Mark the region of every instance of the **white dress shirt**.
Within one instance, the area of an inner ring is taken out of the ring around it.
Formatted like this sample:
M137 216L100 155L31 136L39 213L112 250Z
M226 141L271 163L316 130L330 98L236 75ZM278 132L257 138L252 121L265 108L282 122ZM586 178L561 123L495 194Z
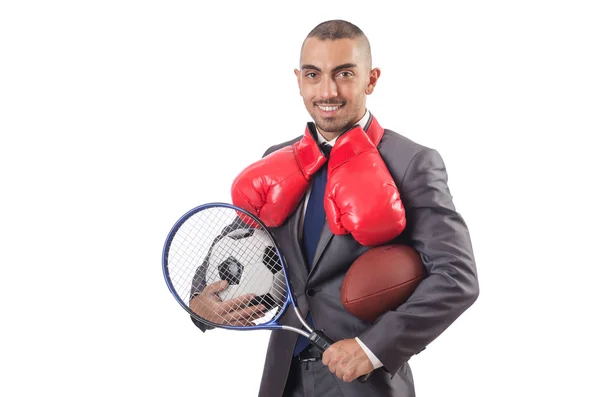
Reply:
M355 339L361 347L363 349L373 365L375 369L376 369L384 365L380 361L366 346L357 336ZM326 143L333 147L337 139L337 137L329 141L321 135L321 134L317 127L317 135L318 143L321 144ZM370 112L367 110L364 115L357 124L361 126L364 130L369 119ZM305 213L308 201L311 191L311 187L309 187L305 195L303 206L303 214ZM299 236L302 236L303 223L304 217L303 215L300 219L300 230Z

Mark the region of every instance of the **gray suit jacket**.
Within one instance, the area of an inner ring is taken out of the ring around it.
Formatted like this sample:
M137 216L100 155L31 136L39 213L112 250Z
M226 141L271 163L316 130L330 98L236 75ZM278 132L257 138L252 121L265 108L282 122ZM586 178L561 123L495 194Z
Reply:
M301 249L298 232L301 213L301 206L279 227L271 229L290 269L292 284L298 300L300 310L305 315L310 308L316 329L322 329L334 340L359 337L385 366L373 372L367 383L337 381L345 397L380 396L408 397L414 395L413 378L407 361L414 355L420 352L458 318L476 299L479 292L475 262L468 229L463 219L456 210L447 183L447 175L443 161L438 152L418 144L390 130L385 130L378 149L398 187L406 211L407 228L394 242L412 245L420 254L428 275L406 303L369 324L351 315L343 308L340 298L340 288L347 270L354 260L368 249L355 241L351 235L337 236L325 225L311 269L309 274ZM282 395L297 335L291 332L278 331L272 332L266 357L259 397L278 397ZM290 310L282 319L280 323L301 327ZM299 138L271 147L264 155L297 141Z
M479 291L475 262L468 229L463 219L456 210L447 183L447 175L444 163L437 151L420 145L397 133L386 129L378 147L381 155L397 185L406 211L407 225L403 233L392 242L411 245L419 252L428 274L406 303L380 317L372 323L365 322L348 313L343 307L340 298L340 290L343 279L350 265L368 249L354 240L351 235L335 236L325 224L310 272L303 257L298 233L302 205L281 226L271 229L288 265L291 281L301 312L305 315L310 309L316 329L322 329L334 341L358 336L385 366L374 371L365 385L355 381L348 383L338 380L338 384L345 397L409 397L415 395L412 375L408 362L411 357L421 351L445 330L477 299ZM259 397L281 397L285 386L297 334L289 331L274 331L271 335L264 365ZM281 324L302 327L291 309L280 319ZM270 147L265 155L297 141L302 137Z

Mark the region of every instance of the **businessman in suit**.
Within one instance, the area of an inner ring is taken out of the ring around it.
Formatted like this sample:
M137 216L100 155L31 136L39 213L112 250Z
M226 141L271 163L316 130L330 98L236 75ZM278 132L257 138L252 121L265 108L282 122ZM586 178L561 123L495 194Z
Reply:
M415 395L413 379L408 361L435 339L475 302L479 293L476 267L468 229L455 207L448 187L445 165L438 152L381 126L366 106L366 97L373 92L381 71L372 67L369 41L358 27L346 21L334 20L321 23L310 32L302 45L300 67L295 71L301 95L312 119L301 136L269 148L261 159L240 173L232 185L232 202L255 213L270 227L288 264L291 281L302 313L308 313L307 320L336 341L323 355L308 344L305 338L290 332L273 332L268 346L259 397L341 397L378 396L409 397ZM385 243L409 244L420 253L427 275L406 303L369 323L352 316L343 307L339 296L341 284L350 265L370 247ZM197 299L210 299L213 306L223 305L220 310L229 310L214 295L221 287L211 285ZM287 312L279 322L296 327L302 326L293 313ZM373 371L366 384L354 379ZM227 314L241 319L252 314L232 312Z

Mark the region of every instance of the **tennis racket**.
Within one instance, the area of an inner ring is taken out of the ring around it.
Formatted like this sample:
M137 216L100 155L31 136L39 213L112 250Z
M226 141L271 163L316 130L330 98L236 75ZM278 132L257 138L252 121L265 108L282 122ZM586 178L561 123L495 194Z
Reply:
M244 209L225 203L209 203L197 207L184 214L175 224L169 233L164 246L162 259L164 277L170 292L188 314L203 324L218 328L234 330L282 330L291 331L306 337L310 343L323 352L334 342L321 331L312 329L306 322L300 312L288 276L286 263L272 235L262 221ZM302 325L303 329L280 324L279 320L290 306ZM363 383L369 378L367 373L357 379Z

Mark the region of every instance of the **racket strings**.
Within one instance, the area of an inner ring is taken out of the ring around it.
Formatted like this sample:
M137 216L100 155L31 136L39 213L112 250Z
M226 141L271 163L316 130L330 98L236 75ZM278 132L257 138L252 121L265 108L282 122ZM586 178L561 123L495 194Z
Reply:
M269 234L256 224L251 227L240 218L235 210L225 207L215 207L202 210L191 216L179 227L171 242L168 253L168 273L176 293L189 308L200 317L213 323L236 326L251 326L267 322L274 318L284 307L288 291L282 267L282 261ZM226 286L217 284L223 280L227 282Z
M212 242L209 234L205 234L199 233L200 230L197 217L193 217L181 226L171 244L169 255L169 269L172 280L176 280L176 287L178 291L184 290L191 284L190 294L203 288L199 279L194 280L194 272L190 271L192 268L196 267L198 263L201 263L206 253L206 249Z

